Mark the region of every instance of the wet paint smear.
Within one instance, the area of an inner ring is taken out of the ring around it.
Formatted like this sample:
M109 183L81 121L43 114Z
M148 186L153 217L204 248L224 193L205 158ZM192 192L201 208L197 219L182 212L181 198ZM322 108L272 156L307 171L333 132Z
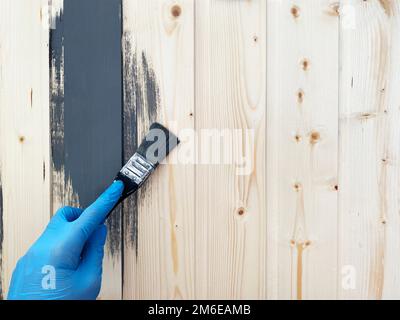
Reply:
M50 31L50 53L49 55L50 59L49 63L50 67L50 117L51 139L51 150L54 170L61 171L64 163L64 145L63 141L64 129L64 81L63 77L64 65L63 42L63 28L62 15L56 17L55 22L55 26L56 28Z
M2 255L3 237L3 198L2 187L1 176L0 178L0 300L3 300L2 283L2 276L1 278L2 270Z
M96 199L113 180L116 174L122 166L122 96L121 73L122 66L121 51L121 0L69 0L64 2L63 12L56 20L56 28L50 32L51 126L51 138L53 170L64 173L65 181L70 181L74 193L78 195L80 207L85 208ZM111 254L119 253L121 249L121 211L118 207L107 221L108 227L108 243ZM64 190L59 186L53 186L53 190Z
M132 55L131 40L128 36L124 35L123 47L125 55L124 56L124 61L123 76L124 80L123 85L124 89L123 102L123 157L124 163L126 163L138 147L137 138L137 117L135 105L136 105L136 99L141 99L141 95L139 98L135 92L135 84L134 80L137 76L137 68L136 57ZM129 238L128 240L133 244L137 252L137 239L138 221L137 198L137 194L135 193L126 199L123 203L123 218L124 232Z
M138 52L133 44L134 42L130 33L123 33L124 65L123 71L124 85L123 134L124 143L123 148L124 161L126 162L133 155L151 123L158 120L158 112L160 104L159 88L154 71L144 52ZM146 193L146 184L144 184L139 193L131 196L124 202L124 230L137 254L138 252L138 194ZM138 131L138 123L142 129L141 135Z
M146 96L145 95L146 100L139 101L136 107L140 110L144 111L144 109L147 109L147 113L148 121L150 124L157 120L157 111L159 107L159 91L155 76L153 69L149 65L145 54L142 51L142 66L144 82L139 79L136 77L137 85L136 87L139 92L145 90ZM139 84L142 84L143 82L145 87L141 88Z

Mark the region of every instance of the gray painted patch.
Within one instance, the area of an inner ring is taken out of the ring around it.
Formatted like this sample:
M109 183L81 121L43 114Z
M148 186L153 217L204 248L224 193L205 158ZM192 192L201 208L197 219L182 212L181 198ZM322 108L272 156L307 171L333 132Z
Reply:
M63 15L56 21L56 29L51 31L51 62L56 73L54 76L57 81L61 82L59 71L63 66L64 74L64 83L63 90L51 90L52 126L52 159L54 171L64 169L66 180L70 179L74 192L78 195L80 205L86 208L109 185L122 165L122 131L121 42L121 0L66 0L64 4ZM107 223L109 228L108 239L112 254L120 251L121 235L121 209L114 211Z
M52 163L53 161L54 170L59 171L62 169L64 162L64 143L63 139L64 131L64 88L63 84L64 80L62 75L64 67L63 40L63 26L62 15L55 19L55 24L56 28L50 31L50 37L49 41L50 45L49 63L50 67L50 117L51 139Z
M124 67L123 71L124 85L124 102L123 121L124 157L125 163L133 155L146 132L139 133L137 129L137 124L140 123L142 128L145 124L149 125L158 120L158 112L160 103L159 90L154 71L151 66L144 52L138 54L133 45L133 41L132 37L129 33L125 33L123 38L124 54ZM138 195L136 194L126 199L124 205L124 231L138 254ZM146 192L146 183L139 192L139 194Z

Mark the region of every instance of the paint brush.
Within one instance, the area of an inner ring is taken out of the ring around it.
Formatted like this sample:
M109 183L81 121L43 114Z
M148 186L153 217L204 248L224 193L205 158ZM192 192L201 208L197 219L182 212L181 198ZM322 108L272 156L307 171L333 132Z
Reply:
M148 132L142 141L138 149L134 154L118 173L115 180L121 180L124 184L124 190L118 202L110 212L110 213L114 210L116 206L130 195L136 192L145 182L163 160L180 142L178 138L166 128L155 121L150 127Z

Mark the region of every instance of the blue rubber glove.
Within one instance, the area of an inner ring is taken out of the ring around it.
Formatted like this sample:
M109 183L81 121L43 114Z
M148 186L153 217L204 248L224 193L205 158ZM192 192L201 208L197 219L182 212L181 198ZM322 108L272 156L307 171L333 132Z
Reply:
M91 205L84 211L78 208L66 207L59 209L49 223L45 231L22 258L18 262L11 279L8 299L15 299L19 300L26 299L38 300L51 299L96 299L100 291L102 272L102 263L107 230L104 224L107 215L119 199L123 190L123 185L122 181L116 181Z

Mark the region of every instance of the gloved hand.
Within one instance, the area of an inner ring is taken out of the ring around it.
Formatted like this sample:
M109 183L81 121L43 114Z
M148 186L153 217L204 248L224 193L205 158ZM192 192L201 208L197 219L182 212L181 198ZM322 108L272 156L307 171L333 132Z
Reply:
M91 205L84 211L78 208L66 207L59 209L48 225L45 231L22 258L18 262L11 279L8 299L33 299L37 300L48 299L96 299L101 287L102 263L107 230L104 222L107 215L117 202L123 190L123 185L122 181L116 181Z

